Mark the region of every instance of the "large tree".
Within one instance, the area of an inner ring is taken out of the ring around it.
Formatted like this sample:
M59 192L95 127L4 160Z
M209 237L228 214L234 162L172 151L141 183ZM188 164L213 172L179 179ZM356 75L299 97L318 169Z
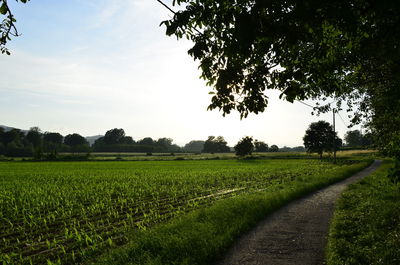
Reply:
M239 141L234 147L236 154L236 155L241 156L251 155L254 149L253 138L248 136L246 136L239 140Z
M58 151L60 150L63 142L63 138L64 138L60 133L52 132L45 132L43 136L44 151L46 152L50 152L51 155L56 156Z
M71 134L67 135L66 135L64 139L64 144L68 145L70 148L72 152L85 152L90 150L88 141L82 136L76 133Z
M341 139L339 139L336 132L333 132L332 126L328 122L324 121L319 121L317 122L311 123L309 127L306 131L304 138L303 136L304 145L308 152L313 153L318 153L321 160L323 152L331 152L335 150L341 146Z
M33 156L36 159L41 159L42 157L42 147L43 139L41 131L39 127L32 127L28 132L26 135L26 138L28 141L32 146Z
M39 147L42 143L42 135L41 130L37 127L32 127L28 132L26 135L26 139L31 143L34 148L35 148Z
M227 146L227 142L225 140L222 136L214 137L216 136L209 136L207 140L205 142L203 146L203 151L201 152L212 153L219 153L230 152L230 148Z
M265 142L261 141L255 140L254 145L255 152L268 152L268 146Z
M190 152L199 153L203 150L205 141L199 140L192 140L183 147L183 151L186 152Z
M119 129L115 128L106 132L106 133L103 140L105 144L118 144L122 143L125 137L125 133L123 129Z
M361 147L363 144L363 137L362 133L358 130L352 130L345 133L344 139L346 143L347 146L352 147Z
M337 107L342 107L343 100L348 101L346 109L356 111L351 122L356 123L363 119L376 137L375 143L389 155L400 158L400 45L400 2L391 0L376 1L372 0L323 1L317 0L278 0L272 1L250 0L175 0L182 8L170 20L162 22L166 25L168 35L174 35L180 38L187 37L195 43L188 53L201 64L202 76L213 89L213 96L209 109L220 108L224 114L236 109L245 117L251 112L258 113L264 111L268 102L266 90L275 89L282 91L281 97L291 102L295 100L335 98ZM334 106L321 104L317 111L327 111Z

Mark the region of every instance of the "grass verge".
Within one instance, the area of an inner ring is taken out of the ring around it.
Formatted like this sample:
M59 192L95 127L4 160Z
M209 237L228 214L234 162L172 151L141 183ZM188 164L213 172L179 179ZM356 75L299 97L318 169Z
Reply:
M233 242L240 234L248 230L267 215L288 202L320 188L350 176L369 165L372 161L371 160L340 168L333 174L322 176L311 175L306 178L302 178L283 186L275 186L266 191L243 195L219 201L209 207L200 209L166 223L145 231L137 231L129 235L130 241L127 245L113 250L99 258L94 264L167 264L212 264Z
M328 264L333 265L344 264L348 265L355 264L380 264L391 265L400 264L400 192L399 187L392 184L386 176L389 168L394 164L389 161L385 161L381 167L372 174L361 181L350 186L342 195L338 202L331 225L327 248L326 252Z

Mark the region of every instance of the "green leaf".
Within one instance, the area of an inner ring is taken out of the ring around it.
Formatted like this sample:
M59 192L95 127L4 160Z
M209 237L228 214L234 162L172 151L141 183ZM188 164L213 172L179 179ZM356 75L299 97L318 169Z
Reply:
M4 3L3 3L0 8L0 12L2 15L6 15L8 10L7 5Z

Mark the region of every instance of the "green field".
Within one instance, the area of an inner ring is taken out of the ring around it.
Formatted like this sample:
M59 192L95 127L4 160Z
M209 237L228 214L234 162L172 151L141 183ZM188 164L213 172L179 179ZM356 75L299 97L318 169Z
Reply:
M342 160L337 165L312 159L267 159L262 160L203 160L181 161L87 162L0 162L0 261L4 264L53 264L86 263L106 250L128 243L131 231L145 231L176 217L199 208L207 208L216 202L232 197L245 197L251 194L272 193L287 189L294 192L307 187L317 187L342 178L366 165L357 161Z

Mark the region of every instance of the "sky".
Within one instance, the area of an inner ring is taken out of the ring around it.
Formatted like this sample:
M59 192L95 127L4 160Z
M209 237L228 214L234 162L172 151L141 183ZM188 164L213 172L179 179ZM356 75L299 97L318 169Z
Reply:
M32 0L26 4L8 1L17 20L17 27L21 35L8 43L11 56L0 55L0 125L26 129L37 125L42 131L57 132L63 134L78 133L84 136L100 135L113 128L123 128L126 134L136 140L148 137L155 139L166 137L172 138L176 144L183 145L192 140L204 140L211 135L222 135L232 147L243 136L252 136L271 145L286 146L298 146L303 144L302 139L310 123L320 120L332 121L332 113L316 116L311 115L312 109L298 102L291 103L278 99L280 92L269 90L265 93L271 98L265 112L257 115L253 114L242 121L236 112L224 117L218 110L206 111L212 97L207 93L212 90L199 76L198 63L186 53L193 43L166 36L164 26L160 26L161 22L170 18L172 14L155 0L73 0L65 1L43 0ZM336 129L341 138L349 129L345 126L350 123L344 110L337 119ZM305 101L314 106L313 101ZM171 7L171 1L166 1Z

